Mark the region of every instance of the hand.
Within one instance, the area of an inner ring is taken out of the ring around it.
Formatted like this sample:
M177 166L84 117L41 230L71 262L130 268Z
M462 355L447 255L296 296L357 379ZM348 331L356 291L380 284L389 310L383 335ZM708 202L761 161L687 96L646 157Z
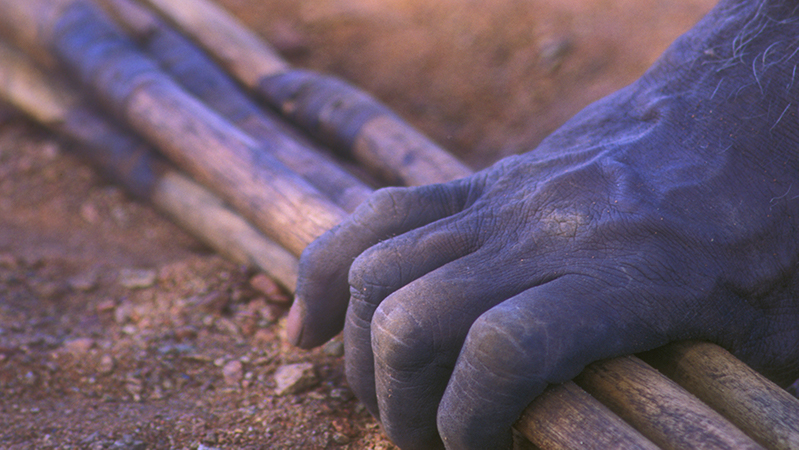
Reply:
M383 425L388 436L402 448L508 448L511 427L525 406L549 384L567 381L595 360L652 349L674 340L699 339L717 342L757 369L779 379L794 376L799 368L799 239L799 141L795 114L784 116L799 99L789 87L794 60L752 72L752 59L725 67L719 53L706 53L707 45L694 45L710 25L740 28L751 22L754 6L735 10L734 20L716 20L731 11L720 9L671 50L640 82L584 110L532 153L507 159L471 177L448 184L379 190L347 220L314 242L303 255L297 297L289 319L289 336L302 348L321 344L344 327L347 378L353 390ZM793 49L765 31L748 43L752 57L768 47L772 58L794 58Z

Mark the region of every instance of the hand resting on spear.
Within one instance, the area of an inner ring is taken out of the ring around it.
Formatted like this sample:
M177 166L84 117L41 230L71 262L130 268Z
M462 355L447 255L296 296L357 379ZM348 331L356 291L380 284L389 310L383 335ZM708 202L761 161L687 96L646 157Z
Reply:
M798 113L799 15L792 1L723 1L693 29L676 41L640 81L586 108L530 153L504 160L472 176L446 184L379 190L344 222L315 241L303 253L296 301L287 323L290 338L301 347L316 347L344 328L347 377L353 389L401 448L508 448L512 425L522 411L549 384L570 380L592 361L652 349L676 340L697 339L718 343L758 370L779 381L795 379L799 366L799 133Z

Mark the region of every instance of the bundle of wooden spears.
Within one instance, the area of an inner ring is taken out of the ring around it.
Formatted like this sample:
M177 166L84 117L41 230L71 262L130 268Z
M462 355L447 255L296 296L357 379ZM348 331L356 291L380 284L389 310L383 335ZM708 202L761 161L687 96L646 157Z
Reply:
M469 169L364 93L336 79L290 67L269 46L208 0L0 0L0 30L6 42L0 44L0 98L42 124L81 145L75 146L100 169L137 196L149 202L225 256L268 273L288 290L295 288L298 254L316 237L339 222L371 193L371 188L317 146L324 145L358 164L365 177L380 184L415 185L447 181L470 174ZM642 355L597 362L589 366L575 381L551 387L529 406L515 428L539 448L799 448L799 401L711 343L679 343Z

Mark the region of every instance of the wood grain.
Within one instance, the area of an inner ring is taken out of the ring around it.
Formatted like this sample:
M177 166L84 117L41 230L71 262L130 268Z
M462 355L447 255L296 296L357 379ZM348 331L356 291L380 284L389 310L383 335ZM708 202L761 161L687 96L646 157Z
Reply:
M633 356L626 356L591 364L573 381L603 403L653 442L665 449L759 449L763 448L728 421L692 395L639 359Z
M7 18L3 22L12 38L22 33L16 27L34 24L42 33L28 45L48 50L112 111L165 154L177 165L217 192L265 233L297 256L308 243L344 218L346 213L331 202L304 180L261 148L256 141L186 92L168 76L159 70L157 64L140 53L129 39L125 37L95 5L82 0L32 0L21 3L10 0L1 0L0 8L11 10L13 5L26 7L13 8L20 18Z
M524 412L515 426L517 430L539 448L552 449L633 449L650 450L659 448L596 400L573 382L567 382L561 385L554 385L545 390Z
M230 209L215 195L186 176L173 169L138 138L127 133L82 102L79 93L66 83L46 74L22 54L0 41L0 98L44 126L78 144L74 151L91 163L110 180L120 184L137 197L151 202L160 211L170 217L187 231L224 256L240 264L246 264L259 269L270 275L289 291L295 289L298 267L297 259L277 244L262 235L250 224Z
M221 61L230 72L247 86L255 86L261 77L274 75L289 70L289 66L272 47L245 27L233 16L223 9L211 2L186 0L147 0L149 4L161 11L183 29L191 28L205 31L194 36L198 41Z
M713 344L701 342L678 342L641 357L721 414L767 448L781 450L799 450L799 400L737 359L727 351Z
M369 196L371 189L340 166L320 149L287 125L280 118L258 106L201 50L189 40L171 28L146 7L131 0L98 0L139 44L147 54L160 64L161 69L173 77L181 86L249 135L256 139L263 148L346 211L351 212Z
M266 65L259 67L247 63L248 58L263 58L271 60L277 57L273 49L212 1L204 0L144 0L204 47L210 53L238 80L304 130L329 145L356 159L376 177L387 184L398 185L417 185L448 181L469 175L470 171L464 164L417 131L368 94L336 78L300 70L292 70L285 62L277 68Z

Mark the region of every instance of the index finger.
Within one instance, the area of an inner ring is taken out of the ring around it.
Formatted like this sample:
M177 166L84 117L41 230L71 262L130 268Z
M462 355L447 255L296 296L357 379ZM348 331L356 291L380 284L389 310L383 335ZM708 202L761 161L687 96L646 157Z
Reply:
M291 343L302 348L311 348L322 344L342 330L349 298L348 274L350 266L356 257L369 248L383 240L399 235L449 216L462 210L478 192L472 177L450 183L409 188L385 188L377 191L349 217L338 226L323 234L303 251L300 262L299 277L295 299L287 318L287 336Z

